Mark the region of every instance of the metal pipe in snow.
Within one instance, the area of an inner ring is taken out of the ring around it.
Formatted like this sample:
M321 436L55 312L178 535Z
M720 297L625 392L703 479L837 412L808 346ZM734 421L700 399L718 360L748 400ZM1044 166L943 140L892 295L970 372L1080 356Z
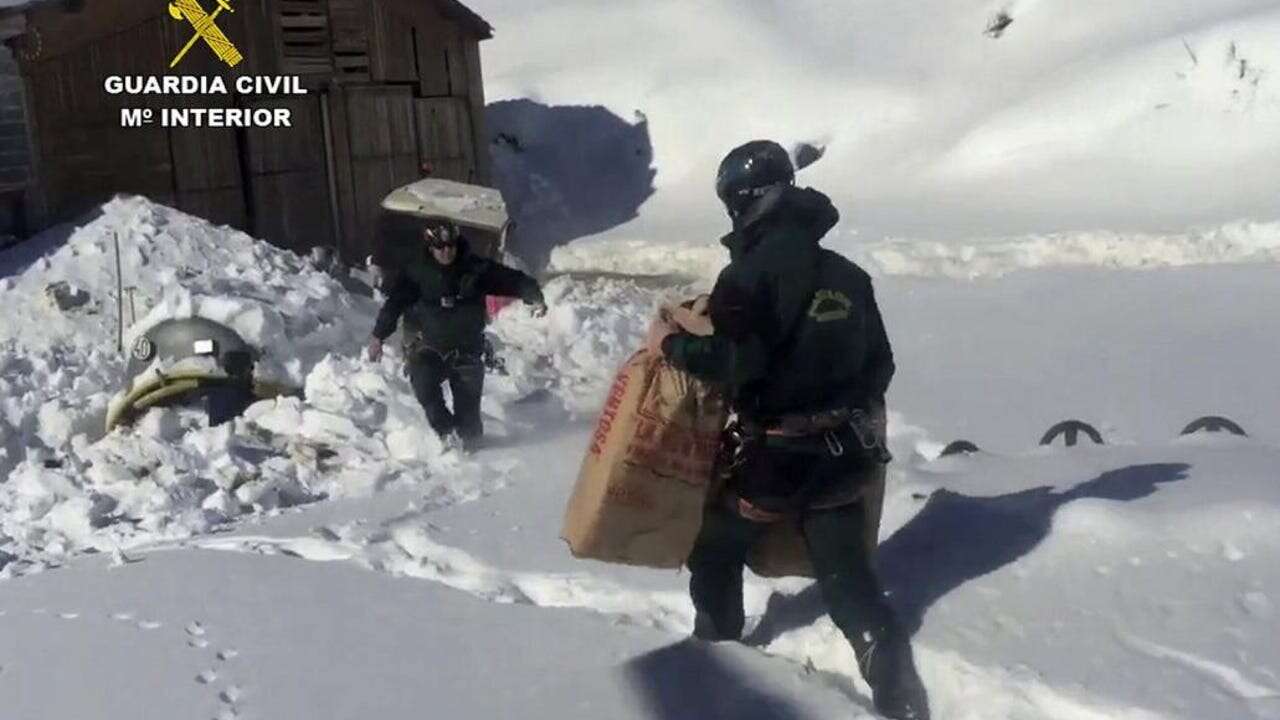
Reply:
M117 351L123 354L123 288L121 255L119 233L113 231L116 266L118 322L117 323Z

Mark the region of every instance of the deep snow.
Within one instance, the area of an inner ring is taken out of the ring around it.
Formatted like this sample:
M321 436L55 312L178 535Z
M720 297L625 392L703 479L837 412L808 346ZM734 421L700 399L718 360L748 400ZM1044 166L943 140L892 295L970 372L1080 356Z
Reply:
M3 291L48 338L96 337L97 344L12 338L4 378L8 408L44 408L32 418L10 409L21 452L0 491L5 567L0 680L29 718L102 712L123 718L140 692L153 712L231 717L345 717L356 706L391 716L493 717L518 712L527 717L677 717L693 693L703 717L813 717L866 712L867 700L848 649L803 581L748 582L749 647L709 649L681 642L692 626L683 574L574 561L555 535L591 423L614 369L637 344L656 303L706 286L706 275L690 264L690 282L569 272L547 283L551 313L539 320L514 305L490 327L510 374L492 375L485 407L493 442L474 458L447 451L431 438L398 367L396 352L376 366L358 356L374 304L303 261L138 199L117 201L51 258L22 270ZM901 367L891 394L893 465L880 557L895 603L915 627L921 666L939 718L1275 718L1280 711L1280 660L1274 648L1278 509L1275 387L1261 359L1276 354L1275 334L1264 333L1275 288L1267 264L1153 270L1043 269L978 280L884 276L876 283ZM143 218L151 233L128 232L142 255L172 248L179 266L221 249L199 282L208 287L261 272L208 306L261 311L259 327L299 332L300 362L275 366L301 375L307 398L256 403L241 421L210 430L195 411L161 410L104 437L89 409L121 382L111 326L22 292L65 276L108 303L114 277L79 269L85 246ZM1035 448L1046 424L1075 414L1098 423L1111 445L1105 448ZM133 671L98 673L79 695L57 694L36 679L50 666L103 661ZM1213 411L1234 416L1254 437L1174 436L1192 416ZM936 459L943 444L962 434L992 452L967 458ZM298 304L260 302L260 285L290 288ZM686 673L716 676L711 691L682 683ZM307 332L346 340L308 352ZM496 694L487 688L494 661L505 679ZM69 367L95 365L108 365L61 381Z
M256 717L801 718L871 716L850 652L806 582L748 580L746 647L691 645L687 575L573 560L556 534L586 438L614 369L639 343L656 304L707 288L726 257L714 241L726 225L709 188L717 160L733 144L758 135L825 149L800 180L830 193L845 217L828 242L872 271L900 367L890 394L892 465L879 560L894 602L914 628L921 668L939 719L1280 719L1280 485L1280 387L1277 383L1277 176L1276 3L1266 0L1109 2L785 3L473 0L499 33L484 49L496 168L526 232L525 259L549 262L547 318L534 319L517 303L490 326L508 374L491 374L484 407L491 443L474 457L447 450L429 433L392 349L378 365L360 357L377 304L367 288L296 256L135 197L113 200L98 216L0 255L0 696L12 718ZM115 324L114 232L138 312L130 338L166 313L203 313L228 322L269 352L264 371L305 389L305 398L257 403L241 420L211 430L193 410L153 410L132 427L103 434L103 413L123 381ZM1107 447L1036 447L1044 429L1069 416L1095 423ZM1251 437L1176 434L1204 413L1234 417ZM942 446L962 436L988 452L940 460ZM1014 20L996 39L982 33L1000 10Z

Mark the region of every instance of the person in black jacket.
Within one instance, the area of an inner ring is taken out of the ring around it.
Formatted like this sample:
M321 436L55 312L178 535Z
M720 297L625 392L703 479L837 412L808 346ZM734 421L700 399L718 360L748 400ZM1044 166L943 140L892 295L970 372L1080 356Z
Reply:
M917 674L907 634L883 596L865 537L862 488L889 460L882 427L884 396L896 367L869 276L853 262L818 245L840 216L828 198L815 190L794 187L794 169L786 150L770 141L753 141L733 150L720 165L716 187L734 228L721 242L730 250L730 262L717 279L708 303L715 334L703 338L682 332L666 318L654 322L649 341L672 365L724 388L739 419L729 435L736 439L724 496L711 501L689 562L696 637L711 640L738 640L744 627L742 575L747 554L772 521L797 516L820 587L834 621L853 647L861 672L873 690L876 709L892 719L926 720L929 715L926 693Z
M443 440L456 432L465 449L473 449L484 435L480 408L485 371L483 363L487 295L517 297L533 307L534 315L542 316L547 310L538 282L526 274L470 252L468 242L453 222L432 220L421 226L421 242L410 249L390 286L388 296L377 317L369 347L369 357L376 362L382 357L383 344L403 317L404 355L413 389L426 414L429 424ZM447 408L441 387L447 380L453 397L453 410Z

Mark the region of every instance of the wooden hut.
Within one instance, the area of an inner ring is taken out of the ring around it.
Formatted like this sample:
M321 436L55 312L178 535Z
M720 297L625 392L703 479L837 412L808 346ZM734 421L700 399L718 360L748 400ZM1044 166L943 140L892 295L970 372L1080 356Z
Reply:
M492 36L490 25L456 0L229 0L231 11L218 14L217 25L244 58L232 69L201 43L170 71L170 61L193 36L192 23L172 18L168 0L63 0L22 7L23 30L7 40L17 56L25 92L31 147L26 220L35 229L73 218L116 193L137 193L220 223L229 224L301 253L318 246L335 247L348 262L357 262L374 252L379 203L388 191L426 175L488 185L489 174L479 42ZM106 93L103 82L111 75L221 75L230 86L237 76L299 75L309 94L269 96L131 97ZM291 109L292 128L122 128L121 107L182 106ZM211 13L221 4L216 0L200 0Z

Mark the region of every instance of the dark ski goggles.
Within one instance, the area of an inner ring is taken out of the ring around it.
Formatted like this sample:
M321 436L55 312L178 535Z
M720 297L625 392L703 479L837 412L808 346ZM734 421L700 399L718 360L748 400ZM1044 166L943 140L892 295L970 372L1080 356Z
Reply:
M440 250L456 248L458 244L458 234L457 229L449 225L438 225L436 226L429 226L424 229L424 235L429 247Z

